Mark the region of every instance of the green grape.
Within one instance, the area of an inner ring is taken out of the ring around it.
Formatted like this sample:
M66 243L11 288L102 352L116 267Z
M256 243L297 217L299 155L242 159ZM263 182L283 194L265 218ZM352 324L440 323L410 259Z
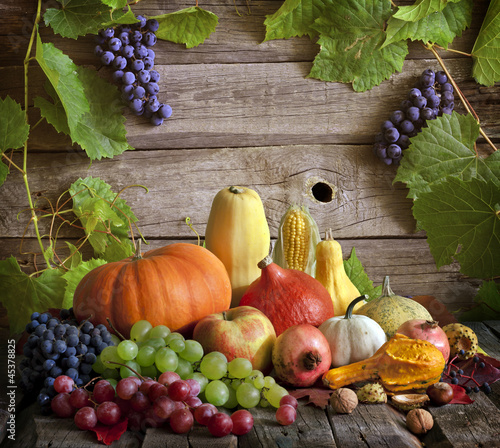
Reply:
M115 390L116 390L116 385L117 387L118 380L114 378L106 378L107 381L112 385Z
M217 357L218 357L227 363L227 357L222 353L217 351L213 351L204 355L204 358Z
M122 364L126 361L120 357L117 352L118 349L117 346L109 346L104 348L99 356L101 361L105 367L105 368L110 369L117 369L122 366L118 364L112 364L115 363L120 363Z
M216 406L223 406L229 398L229 391L226 385L222 381L218 380L213 381L209 382L204 391L205 397L208 402Z
M231 382L231 387L236 391L240 385L244 382L242 379L233 379Z
M186 379L195 379L200 385L200 393L204 391L206 387L206 386L209 382L208 378L205 377L202 373L198 372L193 372L186 377Z
M106 369L99 356L97 358L93 365L92 364L92 369L97 373L101 375Z
M148 377L152 379L157 378L159 377L159 373L158 370L154 364L153 365L147 366L141 366L141 375L144 377Z
M148 333L152 328L152 324L145 320L140 320L135 323L131 328L130 333L130 339L134 341L144 341L148 339Z
M174 339L173 339L167 344L173 351L177 353L181 353L185 348L185 341L178 338Z
M260 403L259 401L259 406L265 408L270 406L269 402L265 398L261 398Z
M178 358L177 354L167 347L162 347L156 352L155 359L155 364L157 368L160 372L171 371L175 371L178 366Z
M165 346L166 346L165 340L162 338L150 338L152 339L147 339L149 340L145 342L145 345L153 347L157 350Z
M258 405L261 399L261 395L259 390L249 383L244 382L240 386L236 391L237 400L240 405L245 408L250 408L254 407Z
M250 375L253 370L252 363L248 359L242 358L235 358L228 363L227 368L228 372L235 378L244 378Z
M279 408L279 404L282 397L286 395L288 395L288 391L284 388L283 387L278 385L279 384L273 384L267 391L264 395L267 400L273 407L278 408Z
M156 338L165 338L169 335L171 331L170 330L167 326L163 325L157 325L151 329L148 335L149 339Z
M198 342L194 340L185 340L185 349L178 353L180 357L192 363L199 361L202 359L204 352L202 345Z
M236 394L236 389L235 391L232 387L228 387L229 395L228 399L227 400L224 404L223 406L228 409L232 409L237 407L238 406L238 402Z
M264 374L261 371L257 370L252 370L252 372L245 378L245 382L253 384L254 381L257 377L264 378Z
M209 357L205 356L202 360L200 364L200 372L206 376L210 380L217 380L221 378L226 374L227 370L227 363L217 356L213 356Z
M111 344L115 346L117 346L121 341L119 337L117 335L113 334L111 336Z
M181 378L182 379L186 379L189 374L193 373L193 369L192 364L188 361L182 358L178 358L178 366L175 372L178 373Z
M142 367L152 366L155 362L156 348L152 346L146 345L142 347L138 351L135 361Z
M274 378L270 376L265 376L264 379L264 387L268 389L272 387L272 386L276 384L276 382Z
M170 342L175 339L179 339L183 341L185 340L184 336L181 334L177 332L172 332L169 334L164 338L167 345L169 345Z
M119 372L117 369L110 369L106 368L102 373L101 375L105 378L108 379L117 379L120 377Z
M120 374L121 378L126 378L132 376L138 376L137 374L141 375L141 369L140 365L136 362L131 360L125 362L125 366L120 367ZM128 367L132 368L135 372L134 372L128 368Z
M253 382L253 384L257 389L261 390L264 386L265 381L263 377L256 377Z
M136 356L138 352L138 348L136 343L130 340L125 340L120 342L120 343L117 347L117 353L123 360L128 361L135 359Z

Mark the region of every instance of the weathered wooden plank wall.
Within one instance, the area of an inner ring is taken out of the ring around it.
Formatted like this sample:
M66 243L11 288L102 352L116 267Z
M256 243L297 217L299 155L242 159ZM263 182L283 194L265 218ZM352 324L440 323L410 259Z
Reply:
M368 92L355 94L350 85L324 82L306 78L319 46L304 37L262 43L265 33L264 18L278 9L282 1L206 0L198 3L219 16L219 25L210 38L200 46L189 50L180 45L162 41L155 46L157 67L162 76L159 97L173 106L173 116L163 126L155 128L126 112L129 143L137 149L117 157L94 162L89 168L89 159L65 137L43 123L31 135L28 167L31 190L40 195L39 204L44 205L44 196L54 201L79 177L98 176L118 190L130 184L144 184L150 189L148 195L141 189L129 189L123 195L138 217L140 228L153 248L178 239L194 240L194 235L183 220L189 216L197 230L203 235L212 199L217 191L231 183L253 187L263 199L273 238L277 235L279 220L290 203L299 202L309 207L322 232L331 227L347 256L353 246L374 283L380 284L384 275L390 275L394 291L404 295L433 294L454 310L470 304L480 281L464 278L454 264L437 270L422 232L416 232L405 185L392 183L396 170L379 163L369 148L382 120L396 107L422 70L429 67L439 69L438 64L421 45L413 42L402 72ZM35 2L24 0L5 0L0 6L1 85L0 98L9 95L22 103L24 93L22 64L35 11ZM25 230L29 214L17 214L28 207L22 177L14 169L0 190L0 259L16 254L27 271L33 270L33 256L19 253L19 246L24 233L24 251L37 251L33 228ZM488 135L495 141L500 140L499 87L479 87L471 77L471 58L445 51L443 58L480 118ZM89 36L75 40L53 36L50 30L42 29L43 41L52 41L78 64L94 66L104 78L110 76L108 68L99 66L93 52L93 38ZM488 5L488 1L476 1L471 28L453 43L452 48L470 52ZM146 0L133 7L136 12L151 16L192 6L191 2L179 1ZM32 97L42 92L43 77L38 69L30 70ZM62 228L60 239L75 239L79 237L73 230ZM311 187L323 183L326 193L313 195ZM31 103L30 112L34 121L38 113Z

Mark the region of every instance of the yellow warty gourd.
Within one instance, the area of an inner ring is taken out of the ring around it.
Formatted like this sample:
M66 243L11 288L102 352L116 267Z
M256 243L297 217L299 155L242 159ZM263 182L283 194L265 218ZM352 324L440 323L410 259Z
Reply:
M259 277L261 272L257 265L269 253L270 243L270 233L262 202L258 194L253 189L236 186L231 186L220 190L214 198L206 228L205 241L206 248L216 255L223 263L228 272L232 288L232 296L231 307L238 306L241 298L250 284Z
M349 304L356 298L360 296L360 292L348 277L345 271L343 262L342 249L339 243L333 239L331 228L326 234L325 240L321 241L316 247L316 279L320 281L330 293L334 307L335 316L341 316L345 315ZM365 302L360 301L354 308L355 311L360 308Z
M315 248L320 239L319 231L316 223L305 206L291 205L283 216L280 225L278 237L273 252L273 261L281 267L287 269L294 269L299 270L314 276L315 266Z

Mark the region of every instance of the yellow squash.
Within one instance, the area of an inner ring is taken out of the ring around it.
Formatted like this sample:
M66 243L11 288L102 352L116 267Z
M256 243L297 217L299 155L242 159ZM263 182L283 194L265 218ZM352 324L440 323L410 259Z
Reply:
M345 315L350 303L360 295L359 291L346 274L343 262L342 249L339 243L333 239L331 229L326 234L325 240L321 241L316 247L316 278L327 289L331 296L334 307L335 316L341 316ZM354 308L354 312L364 304L366 302L358 302Z
M263 258L269 254L270 246L270 233L262 202L258 194L253 189L236 186L231 186L223 189L214 197L206 229L205 240L206 248L217 256L223 263L229 275L232 288L232 296L231 307L237 307L242 296L250 284L259 277L261 272L257 265Z

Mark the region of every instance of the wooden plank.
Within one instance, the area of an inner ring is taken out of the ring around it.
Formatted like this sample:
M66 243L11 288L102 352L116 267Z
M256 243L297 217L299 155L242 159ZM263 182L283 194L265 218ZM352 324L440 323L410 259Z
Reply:
M188 50L182 45L160 40L155 47L159 64L212 63L228 63L269 62L312 61L320 47L312 40L306 37L264 42L265 32L264 20L266 16L277 11L283 2L282 0L221 0L216 3L205 0L197 4L219 16L219 23L216 29L204 43L197 47ZM4 0L0 5L0 45L3 50L0 54L0 66L21 65L27 47L36 9L36 3L25 0ZM51 30L41 25L41 32L44 42L52 42L63 51L71 56L78 64L96 65L96 57L92 54L95 44L92 36L81 37L77 40L55 36ZM470 28L454 41L450 48L470 53L488 6L488 1L476 2ZM147 17L172 12L193 6L191 1L172 1L152 0L132 6L134 11ZM418 43L409 42L410 58L429 58L429 53ZM443 52L443 58L456 57L452 52ZM18 16L20 20L11 20Z
M151 428L147 429L141 448L154 448L162 446L180 448L235 448L239 445L237 436L231 434L221 438L217 438L211 435L207 428L196 423L188 434L175 434L169 427L161 428Z
M125 111L128 142L137 149L192 148L313 144L372 144L381 124L400 103L421 72L430 66L438 70L438 65L432 60L406 61L404 71L393 76L376 88L363 93L355 93L348 84L330 83L306 78L310 67L310 62L282 63L225 64L157 66L161 75L159 99L172 105L173 114L163 126L153 127L142 117L136 117ZM498 118L500 91L496 88L481 88L470 78L471 62L455 59L449 61L449 68L481 119L482 124L490 138L499 138L500 124ZM31 148L68 151L72 144L67 137L57 134L45 121L31 133ZM21 68L1 68L0 73L4 81L0 87L0 97L8 95L24 103L24 88ZM35 67L30 72L30 98L43 94L43 77ZM464 107L456 100L456 111L464 114ZM104 71L102 75L109 78L110 73ZM36 113L32 119L36 123Z
M479 346L490 356L495 358L500 359L500 349L499 336L492 332L490 328L484 323L480 322L461 322L465 325L471 328L476 334L479 342Z
M256 408L250 409L254 418L254 427L251 432L244 436L239 438L239 448L255 448L275 446L280 448L299 447L311 448L330 447L336 447L337 445L335 441L325 413L323 410L317 407L305 405L301 401L297 410L297 419L292 425L286 426L282 426L277 423L275 417L275 408Z
M336 414L329 405L327 408L327 414L334 433L335 439L339 447L360 448L392 448L396 447L401 448L414 448L421 447L420 441L409 433L404 424L404 420L401 414L396 411L389 404L373 404L369 405L360 403L351 414Z
M423 438L423 442L428 446L461 448L480 447L490 448L500 447L500 411L487 397L484 393L481 392L473 395L474 403L466 405L453 404L453 410L448 406L428 408L434 419L434 425L438 427L440 431L435 431L434 428Z

